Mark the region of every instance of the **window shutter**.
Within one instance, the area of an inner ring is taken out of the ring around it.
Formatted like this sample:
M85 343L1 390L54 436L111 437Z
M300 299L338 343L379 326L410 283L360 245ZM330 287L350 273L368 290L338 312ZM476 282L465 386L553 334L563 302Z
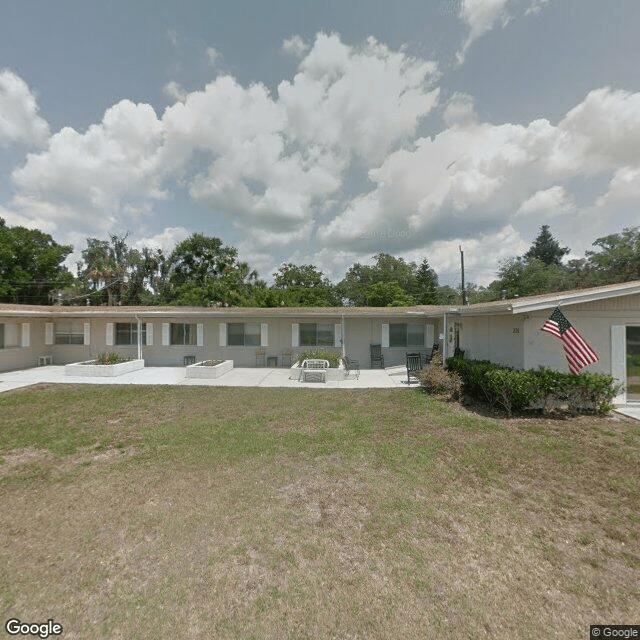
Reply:
M106 346L114 346L114 323L108 322L106 325L106 335L105 340Z
M170 338L170 324L168 323L162 323L162 345L165 346L169 346Z
M342 325L340 324L335 324L334 327L334 347L341 347L342 345Z
M22 347L30 347L30 329L31 323L22 323Z
M91 326L90 322L85 322L84 325L84 345L90 345L90 330Z
M427 324L425 327L425 347L432 347L434 343L434 326L431 324Z
M147 324L146 322L146 345L149 346L153 346L153 323L148 322Z
M261 323L261 333L260 344L263 348L264 347L268 346L268 323Z
M227 345L227 324L223 322L222 322L220 323L219 324L219 346L224 347L228 346Z
M389 324L387 323L382 323L382 327L381 346L383 348L388 348L389 346Z
M203 346L204 342L204 327L203 323L198 323L197 326L197 346Z
M626 327L622 325L611 325L611 374L617 383L623 383L625 386L627 382L626 367ZM613 399L613 403L617 405L625 405L627 400L624 386L617 396Z
M292 323L292 347L299 347L299 324L297 323Z
M45 345L53 345L54 341L54 323L45 323Z

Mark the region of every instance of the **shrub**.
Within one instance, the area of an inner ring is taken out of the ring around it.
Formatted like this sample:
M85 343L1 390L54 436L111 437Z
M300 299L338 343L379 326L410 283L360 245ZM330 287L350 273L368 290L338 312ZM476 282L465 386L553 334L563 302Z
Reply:
M297 354L297 361L300 365L305 359L324 359L329 361L330 367L337 368L341 357L341 352L337 351L332 351L325 349L316 348L311 350L304 351Z
M131 358L125 358L121 356L116 352L101 352L97 354L96 360L97 364L104 365L109 365L116 364L129 361Z
M441 355L437 354L428 366L415 374L420 383L422 389L428 394L444 400L457 400L460 396L462 381L460 375L454 372L448 371L442 367Z
M583 411L605 413L612 408L609 403L615 396L619 389L612 376L594 373L585 373L577 375L558 372L550 369L519 371L485 361L464 360L450 357L447 361L447 368L459 374L462 380L464 391L475 399L493 406L500 406L509 414L527 409L536 408L547 410L552 407L565 406L574 414Z

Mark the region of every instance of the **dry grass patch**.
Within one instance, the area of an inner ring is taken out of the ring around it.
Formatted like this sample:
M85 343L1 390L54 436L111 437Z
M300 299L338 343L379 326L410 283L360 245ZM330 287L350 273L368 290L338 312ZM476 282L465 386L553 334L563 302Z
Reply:
M0 493L6 526L0 529L0 599L4 619L45 620L51 616L63 624L67 638L539 638L587 637L589 623L638 621L640 614L639 466L640 427L628 419L490 420L429 399L415 390L334 392L278 389L129 388L60 387L0 396ZM40 471L23 471L36 462Z

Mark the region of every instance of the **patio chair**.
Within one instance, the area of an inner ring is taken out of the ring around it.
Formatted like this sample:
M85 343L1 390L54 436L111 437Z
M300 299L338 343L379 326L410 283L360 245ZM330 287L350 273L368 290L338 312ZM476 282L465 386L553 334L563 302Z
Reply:
M256 367L261 366L266 366L266 350L264 349L256 349L255 353L256 361Z
M293 352L290 350L286 350L281 352L281 363L282 367L286 367L290 368L292 366L293 362Z
M370 352L371 368L384 368L384 357L381 351L381 344L370 344Z
M421 357L419 353L407 353L406 356L407 382L407 385L411 383L410 379L412 375L415 377L416 372L422 369Z
M346 355L343 359L345 366L346 374L347 378L353 370L354 370L356 379L359 379L360 372L360 368L359 361L353 359Z
M301 368L302 374L300 381L304 382L308 382L310 379L316 381L326 383L326 373L329 367L329 362L325 359L307 359L303 361Z

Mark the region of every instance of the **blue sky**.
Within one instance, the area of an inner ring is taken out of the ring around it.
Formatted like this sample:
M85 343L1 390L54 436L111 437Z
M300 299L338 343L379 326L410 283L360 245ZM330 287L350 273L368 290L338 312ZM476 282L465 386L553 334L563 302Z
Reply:
M640 189L640 70L638 63L640 18L636 0L455 0L223 2L153 0L121 2L23 0L4 4L0 30L0 215L10 224L40 228L80 253L88 238L128 233L131 244L170 248L194 231L216 236L234 247L267 281L282 261L316 265L336 281L354 261L367 262L380 250L418 262L427 257L444 284L458 282L459 244L464 247L468 281L485 284L494 279L499 260L526 252L543 223L580 258L596 238L637 224Z

